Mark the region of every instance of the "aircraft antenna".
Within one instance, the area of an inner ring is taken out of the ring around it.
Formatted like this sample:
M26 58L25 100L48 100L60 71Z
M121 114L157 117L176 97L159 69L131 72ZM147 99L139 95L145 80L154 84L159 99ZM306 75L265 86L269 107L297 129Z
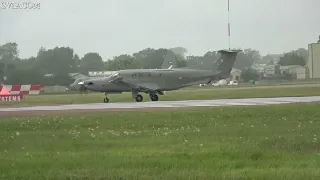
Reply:
M230 38L231 40L230 35L230 0L226 0L228 1L228 35L229 47L229 51L230 49Z

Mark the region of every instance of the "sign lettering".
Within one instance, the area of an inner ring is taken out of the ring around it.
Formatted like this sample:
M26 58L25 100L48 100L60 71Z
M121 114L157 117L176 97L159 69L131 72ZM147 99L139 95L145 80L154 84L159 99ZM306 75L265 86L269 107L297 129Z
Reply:
M8 102L17 101L21 101L23 99L23 95L21 94L13 94L9 95L0 95L0 101L3 102Z

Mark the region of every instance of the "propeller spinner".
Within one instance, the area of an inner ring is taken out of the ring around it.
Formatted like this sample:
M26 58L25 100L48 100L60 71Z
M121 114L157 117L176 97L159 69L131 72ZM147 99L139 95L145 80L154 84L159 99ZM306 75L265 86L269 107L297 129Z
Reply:
M87 89L84 85L84 83L85 82L81 81L77 84L80 85L80 89L79 90L81 94L83 93L87 93Z

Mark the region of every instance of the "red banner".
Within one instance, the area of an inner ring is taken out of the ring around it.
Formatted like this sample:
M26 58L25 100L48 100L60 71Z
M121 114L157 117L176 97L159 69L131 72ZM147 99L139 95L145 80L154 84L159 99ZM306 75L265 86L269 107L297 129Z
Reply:
M23 100L23 94L11 94L9 95L0 95L0 102L12 102L19 101Z

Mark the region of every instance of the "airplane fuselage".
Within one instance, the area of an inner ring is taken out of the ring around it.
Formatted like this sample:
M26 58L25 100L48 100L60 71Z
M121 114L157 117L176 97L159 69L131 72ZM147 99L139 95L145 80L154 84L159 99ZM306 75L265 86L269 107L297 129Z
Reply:
M101 79L94 79L89 82L87 82L86 86L89 90L102 92L109 93L116 93L127 92L131 91L136 87L132 87L127 84L144 84L153 87L157 91L167 91L176 90L181 88L198 84L204 82L206 83L215 76L214 72L209 70L187 69L136 69L132 70L119 70L116 77L108 77ZM110 83L109 81L120 76L122 80L118 82L114 82Z

